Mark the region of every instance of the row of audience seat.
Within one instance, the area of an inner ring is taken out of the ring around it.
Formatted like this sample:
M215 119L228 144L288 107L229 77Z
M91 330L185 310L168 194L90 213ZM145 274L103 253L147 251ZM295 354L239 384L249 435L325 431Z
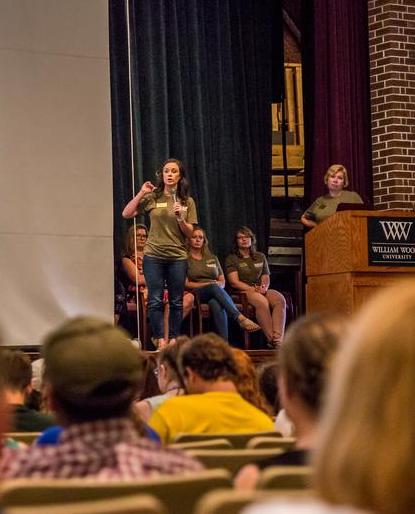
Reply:
M244 506L261 498L265 498L282 491L289 495L308 488L311 468L303 466L280 466L267 468L261 472L256 491L250 492L232 491L232 480L235 473L244 465L259 459L269 457L292 447L295 441L293 438L283 438L275 432L251 434L221 434L216 436L185 434L178 437L172 447L181 449L196 457L206 466L207 470L188 476L173 477L167 476L152 478L147 481L111 482L104 482L93 479L50 479L29 479L9 480L2 483L0 487L1 503L5 514L75 514L236 514ZM32 441L37 434L7 434L27 443ZM265 442L268 446L261 448L261 442Z
M240 496L242 491L232 492L232 475L226 469L211 469L187 476L175 477L160 477L144 481L106 482L89 479L50 479L22 479L4 481L0 488L1 501L6 514L15 513L24 514L24 509L33 513L36 506L46 509L50 506L56 509L62 504L62 512L74 514L73 505L82 502L87 506L87 502L100 502L104 508L109 506L108 502L118 498L124 499L132 496L153 495L157 501L152 505L143 501L144 505L137 504L137 510L132 509L133 505L126 502L126 512L164 512L168 514L207 514L203 497L206 493L219 490L224 498L228 497L238 504L247 503L249 498L255 499L257 495ZM259 481L258 490L266 491L269 497L277 491L299 491L307 489L310 469L304 466L298 467L281 466L264 470ZM118 510L112 511L103 509L96 512L120 514L119 505ZM86 509L78 514L86 514L90 511ZM65 504L68 510L63 510ZM148 510L138 510L139 507ZM244 502L239 501L244 497ZM44 514L49 511L43 510Z

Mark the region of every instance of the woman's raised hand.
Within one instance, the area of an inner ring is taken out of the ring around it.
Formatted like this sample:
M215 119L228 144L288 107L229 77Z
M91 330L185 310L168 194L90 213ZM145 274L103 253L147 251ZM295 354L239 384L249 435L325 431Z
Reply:
M147 194L152 192L155 188L155 186L150 182L152 181L146 181L142 186L140 192L143 194Z

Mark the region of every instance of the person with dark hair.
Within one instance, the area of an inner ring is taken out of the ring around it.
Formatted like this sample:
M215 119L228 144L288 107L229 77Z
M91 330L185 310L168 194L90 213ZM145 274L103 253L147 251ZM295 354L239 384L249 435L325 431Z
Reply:
M187 267L187 257L186 238L190 237L193 231L193 227L197 222L197 216L195 203L188 193L189 187L184 167L181 161L174 159L167 159L156 174L156 186L149 181L145 182L138 193L125 207L122 214L124 218L131 218L136 216L140 213L149 213L151 225L148 238L144 249L143 270L149 294L148 303L150 322L156 346L162 347L169 343L164 339L164 304L163 299L165 286L167 286L169 307L169 335L170 341L174 341L180 333L183 309L183 294L185 286Z
M179 357L181 374L188 394L168 399L153 413L149 424L159 435L163 442L172 442L179 433L203 433L207 434L224 433L241 433L267 431L273 430L272 419L256 407L249 403L237 392L236 383L238 374L236 362L231 348L228 343L213 332L196 337L183 345Z
M277 378L279 366L277 362L268 362L261 365L257 368L257 372L259 388L269 407L273 415L276 416L280 409L280 405L278 395Z
M246 294L248 302L254 307L257 320L266 338L268 347L275 348L282 342L284 334L286 315L286 302L284 296L276 290L270 289L270 272L267 260L264 254L256 250L256 237L250 228L243 226L235 232L233 252L226 258L225 265L226 277L232 288Z
M216 330L219 335L226 340L228 340L228 316L237 321L241 328L250 332L260 330L260 326L246 317L238 310L229 294L225 290L225 278L220 264L218 259L210 250L205 232L199 227L195 227L189 241L188 267L186 287L194 291L199 297L201 302L209 305Z
M132 414L132 405L143 378L143 354L133 346L125 332L108 322L88 317L78 317L68 321L47 336L43 345L45 391L49 403L63 429L56 445L36 446L18 450L5 450L0 463L0 477L5 478L32 477L65 478L93 476L103 479L130 479L151 477L162 474L173 474L201 469L201 465L191 458L179 452L161 449L158 444L140 437L139 428Z
M161 350L158 355L157 364L153 371L156 377L161 394L156 395L145 398L134 405L142 420L146 422L150 419L152 413L164 403L169 398L181 395L185 393L184 385L180 374L178 360L180 349L189 338L186 336L179 336L176 343L171 344Z
M30 408L26 404L28 398L32 390L32 371L31 362L29 356L21 351L15 351L8 349L1 349L2 359L2 366L1 373L3 380L3 384L5 397L11 411L11 430L14 432L39 432L55 424L55 421L52 416L46 414Z
M10 414L10 410L7 405L4 384L3 376L1 372L0 373L0 457L4 445L7 444L3 437L6 432L10 430L9 421ZM0 372L4 366L2 353L0 350Z
M346 323L340 316L322 313L305 316L298 319L290 325L283 344L279 352L279 360L278 389L282 406L295 427L296 441L296 448L258 463L246 466L242 468L235 480L237 487L243 489L254 487L259 474L259 470L269 466L286 465L304 465L308 463L310 450L314 448L317 429L323 398L332 360L338 348L340 339L346 334Z
M148 238L148 231L146 226L142 224L132 224L127 233L125 251L121 261L124 284L127 289L127 300L136 299L136 292L137 288L143 293L144 299L147 303L148 293L143 268L144 249ZM163 297L164 307L164 340L167 341L169 336L169 306L167 289ZM194 304L194 296L189 292L184 290L183 299L183 318L186 318L190 313Z

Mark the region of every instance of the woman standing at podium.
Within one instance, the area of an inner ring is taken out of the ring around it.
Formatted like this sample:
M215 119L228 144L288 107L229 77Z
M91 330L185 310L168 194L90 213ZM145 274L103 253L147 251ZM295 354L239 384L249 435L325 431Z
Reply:
M326 184L328 191L325 195L318 197L308 209L302 214L301 221L307 228L312 228L323 221L327 218L335 213L340 203L363 204L363 201L359 194L353 191L349 191L344 189L350 185L346 168L340 164L333 164L328 169L324 177L324 183Z

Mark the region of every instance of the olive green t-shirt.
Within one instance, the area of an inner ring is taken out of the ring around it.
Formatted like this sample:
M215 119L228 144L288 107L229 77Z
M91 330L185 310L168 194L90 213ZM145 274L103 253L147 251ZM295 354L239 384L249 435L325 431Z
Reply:
M261 275L270 275L269 267L265 255L260 252L256 252L252 258L251 256L244 258L234 254L228 255L225 262L225 267L226 275L234 271L238 271L239 280L250 285L259 285Z
M195 282L201 282L214 281L218 279L219 275L223 275L223 271L217 257L213 255L206 256L206 255L199 260L194 258L190 256L188 258L188 267L187 276L190 281Z
M337 208L340 203L351 203L362 204L363 201L357 192L351 191L343 190L338 197L332 197L328 194L318 197L313 203L305 212L304 214L311 213L314 215L314 220L316 223L320 223L336 212Z
M173 211L173 197L162 194L157 200L154 193L148 193L142 200L140 204L140 212L145 212L149 214L150 220L150 228L148 238L144 250L145 255L157 257L177 259L187 259L186 238L179 226L176 216ZM185 209L185 219L187 223L197 224L197 216L195 202L190 196L184 205Z

